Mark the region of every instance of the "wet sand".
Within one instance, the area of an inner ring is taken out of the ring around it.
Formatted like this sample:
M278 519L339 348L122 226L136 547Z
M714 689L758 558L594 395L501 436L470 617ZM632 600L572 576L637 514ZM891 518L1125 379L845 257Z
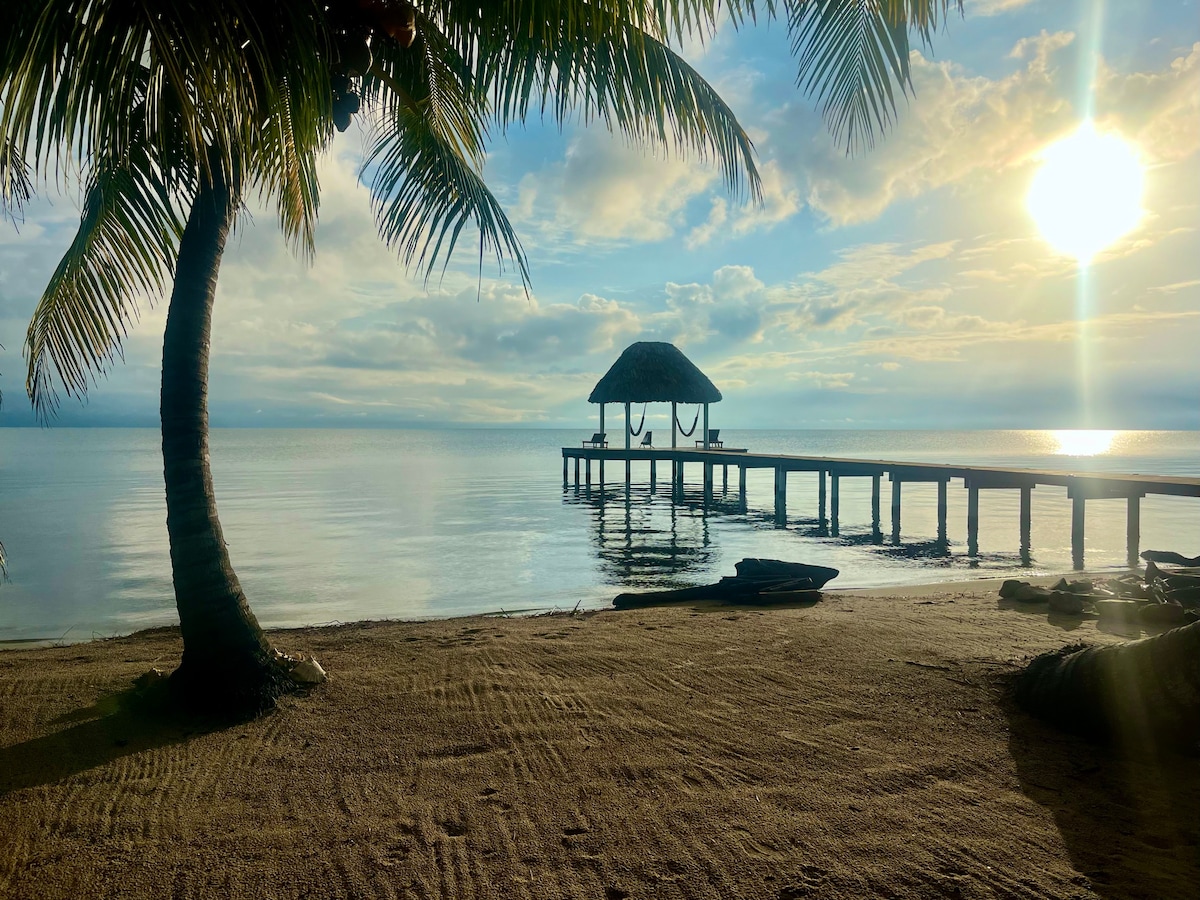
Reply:
M1134 762L1031 721L1007 705L1004 681L1028 656L1070 643L1122 639L1097 630L1095 619L1062 619L998 605L993 582L827 594L816 606L782 609L693 606L523 618L477 618L417 623L370 623L272 633L281 649L313 653L330 672L330 682L256 722L224 728L147 721L120 707L119 694L152 665L171 668L181 652L177 632L165 629L97 643L0 653L0 897L593 898L1195 897L1200 883L1200 782L1194 761Z

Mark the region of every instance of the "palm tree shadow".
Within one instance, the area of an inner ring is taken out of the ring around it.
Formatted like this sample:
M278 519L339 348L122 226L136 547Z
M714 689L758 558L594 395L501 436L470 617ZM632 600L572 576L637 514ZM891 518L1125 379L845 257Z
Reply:
M132 690L102 698L91 707L80 709L57 718L50 724L67 726L57 731L16 744L0 748L0 798L21 789L56 783L72 776L104 765L126 756L183 742L194 736L216 730L228 723L191 718L172 712L163 699Z
M1200 776L1195 759L1168 753L1124 754L1110 744L1097 743L1057 730L1025 714L1010 701L1005 705L1009 723L1009 747L1024 794L1051 812L1075 869L1086 878L1092 890L1103 898L1194 898L1200 875Z

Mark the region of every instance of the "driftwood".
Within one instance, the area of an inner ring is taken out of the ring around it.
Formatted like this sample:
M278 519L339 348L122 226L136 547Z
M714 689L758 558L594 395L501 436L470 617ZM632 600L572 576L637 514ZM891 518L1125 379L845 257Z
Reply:
M1115 625L1171 629L1149 638L1105 647L1072 646L1036 657L1013 681L1015 700L1028 711L1052 723L1097 736L1108 737L1133 750L1158 752L1167 747L1195 750L1200 739L1200 585L1200 568L1161 569L1147 553L1164 562L1166 552L1147 551L1146 574L1132 573L1092 585L1089 594L1077 593L1083 613L1086 608ZM1059 583L1050 594L1066 596L1073 583ZM1006 594L1015 600L1018 583L1010 583ZM1173 553L1171 559L1191 560Z
M1200 556L1192 557L1185 557L1176 552L1172 551L1146 550L1141 553L1141 558L1148 562L1172 564L1187 567L1200 567Z
M622 593L614 599L613 604L618 609L659 605L668 603L710 600L733 604L755 604L815 601L820 599L820 589L839 574L838 569L777 560L746 558L735 565L736 576L724 576L715 584L678 589L637 593Z

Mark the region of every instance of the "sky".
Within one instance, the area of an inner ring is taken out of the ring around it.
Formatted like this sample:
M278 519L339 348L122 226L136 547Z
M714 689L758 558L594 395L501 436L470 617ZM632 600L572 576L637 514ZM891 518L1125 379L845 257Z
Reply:
M722 27L713 40L680 50L729 103L755 143L765 196L759 206L738 201L704 162L631 148L601 127L532 125L492 137L484 176L511 216L528 256L533 287L527 295L515 274L485 264L481 279L469 237L439 279L408 272L377 237L366 190L357 180L364 139L356 127L338 137L322 166L322 199L315 260L309 265L287 249L269 209L247 208L224 255L214 316L209 401L212 426L321 427L500 426L594 428L598 409L585 398L625 347L637 340L672 341L709 376L725 397L711 412L713 428L1200 428L1200 6L1197 1L967 0L965 13L912 55L913 95L900 103L898 121L870 149L849 156L795 84L795 69L782 26ZM1132 144L1144 168L1143 213L1134 228L1083 266L1045 242L1025 203L1046 148L1088 119ZM41 291L78 224L79 198L46 188L17 228L0 221L0 426L35 423L23 390L22 338ZM65 398L57 420L62 425L156 425L165 302L145 303L119 362L97 381L84 404ZM669 430L669 408L650 406L647 427Z

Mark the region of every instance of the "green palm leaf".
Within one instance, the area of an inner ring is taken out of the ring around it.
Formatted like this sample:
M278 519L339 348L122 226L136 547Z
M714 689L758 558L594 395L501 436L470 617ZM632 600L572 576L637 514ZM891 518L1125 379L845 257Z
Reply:
M926 44L934 31L943 22L952 4L961 11L961 0L785 0L793 55L798 59L797 86L816 99L832 131L844 139L848 151L873 144L876 131L883 131L893 122L896 112L894 84L904 93L910 88L909 31L911 27Z
M169 191L152 162L142 154L123 165L105 159L92 171L79 229L52 276L34 312L26 337L25 350L28 365L26 387L40 418L52 416L58 404L57 383L70 395L83 396L91 379L121 352L121 342L138 313L136 296L160 297L171 273L182 228Z

